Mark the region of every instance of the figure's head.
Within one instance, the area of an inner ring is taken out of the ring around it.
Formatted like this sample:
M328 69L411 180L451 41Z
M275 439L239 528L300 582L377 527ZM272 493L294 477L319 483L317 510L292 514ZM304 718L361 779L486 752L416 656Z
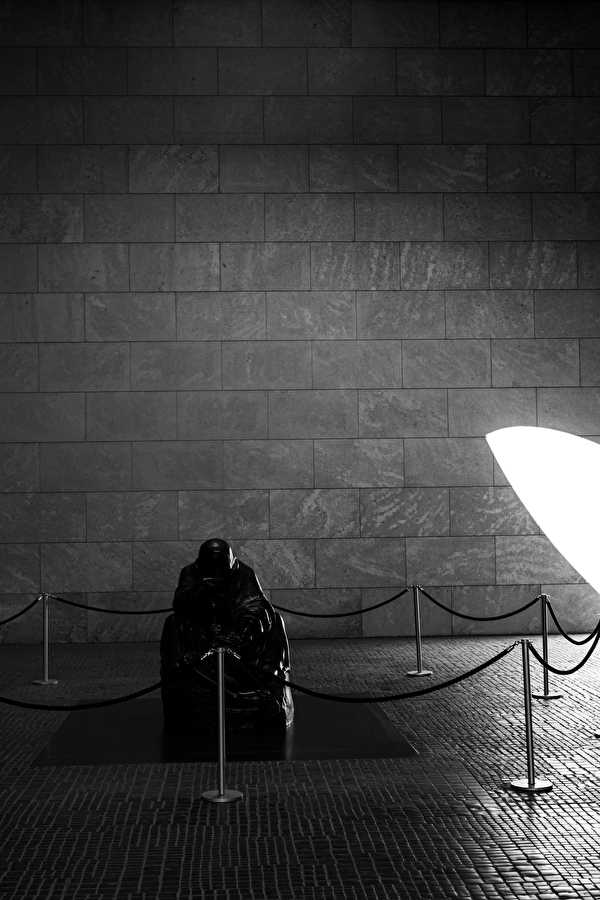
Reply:
M197 563L202 578L211 579L224 579L237 567L237 560L230 546L226 541L217 538L213 538L206 541L200 546L198 554Z

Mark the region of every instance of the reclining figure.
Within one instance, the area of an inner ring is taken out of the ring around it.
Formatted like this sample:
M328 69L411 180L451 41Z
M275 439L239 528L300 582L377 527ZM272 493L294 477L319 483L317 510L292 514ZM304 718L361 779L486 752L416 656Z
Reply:
M272 726L285 728L292 724L294 711L291 689L273 677L288 678L290 670L289 644L283 620L267 599L252 568L237 559L228 543L220 539L210 539L201 545L196 561L182 568L173 601L173 612L165 621L161 641L161 667L163 712L166 732L175 733L195 733L214 730L217 721L216 654L200 662L202 655L212 647L227 646L240 656L240 662L229 653L225 658L226 711L232 727Z

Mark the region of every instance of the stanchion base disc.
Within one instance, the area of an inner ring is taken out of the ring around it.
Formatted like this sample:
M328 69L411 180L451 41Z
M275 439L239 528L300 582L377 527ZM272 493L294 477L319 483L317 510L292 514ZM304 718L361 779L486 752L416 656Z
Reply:
M215 803L227 803L243 799L243 793L236 790L227 789L222 794L217 790L210 790L203 792L201 796L205 800Z
M557 699L563 697L562 693L550 692L546 694L542 692L536 692L531 694L532 697L536 699L547 700Z
M410 677L420 677L429 676L434 673L430 670L411 670L405 674Z
M550 781L543 779L535 779L534 784L530 786L528 778L521 778L510 782L509 787L518 792L535 793L550 792L554 787Z
M54 679L39 679L33 681L32 684L46 686L53 686L58 684L58 680Z

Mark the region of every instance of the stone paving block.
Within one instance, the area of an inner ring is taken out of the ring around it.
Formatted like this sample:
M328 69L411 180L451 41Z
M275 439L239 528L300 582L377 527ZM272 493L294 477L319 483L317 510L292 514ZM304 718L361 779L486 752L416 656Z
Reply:
M598 435L600 419L600 392L597 387L581 387L577 388L565 387L540 389L538 393L538 424L543 427L554 428L579 434L588 435Z
M2 343L0 347L0 391L7 392L34 391L38 390L38 356L36 344L14 343Z
M85 425L84 416L84 395L80 393L68 393L48 395L31 393L7 393L0 395L0 417L3 423L3 436L6 441L43 441L80 440L84 438Z
M354 140L358 143L396 143L407 144L439 143L441 139L441 107L439 99L426 97L414 98L381 98L358 97L354 99L353 112Z
M600 385L600 341L597 339L582 339L579 343L580 348L581 366L581 385Z
M387 241L379 242L327 242L311 245L311 287L327 290L381 290L396 289L400 287L400 269L398 244Z
M362 390L359 394L359 425L361 437L395 438L417 436L442 436L447 434L446 396L444 390L421 390L404 389L400 390Z
M40 346L39 357L39 379L41 391L78 391L125 390L129 388L130 371L129 346L125 343L105 343L101 344L85 343L48 343Z
M491 485L493 477L492 454L483 438L419 438L405 440L405 476L407 486L424 486Z
M133 543L133 588L137 591L143 592L150 591L173 591L176 585L180 570L186 565L194 561L197 555L198 547L197 542L169 541L156 541L146 542L138 541Z
M305 290L309 288L310 271L309 266L309 246L303 243L229 243L221 245L221 287L226 290L269 290L292 289Z
M146 97L141 96L121 97L84 97L85 123L85 142L92 144L163 144L173 142L173 103L171 98L158 96Z
M542 7L534 3L529 10L528 23L528 42L531 47L571 46L576 47L597 47L600 39L600 23L595 15L596 11L594 3L579 2L566 7L561 2L551 2Z
M440 46L460 46L525 47L527 42L527 19L525 5L519 2L502 3L500 6L492 2L461 2L450 2L442 4L440 8Z
M36 147L18 146L1 146L0 151L0 190L4 193L13 193L34 192L37 186L36 175Z
M32 48L5 48L0 59L0 94L17 95L36 94L36 50Z
M169 342L162 341L149 343L136 342L131 345L131 387L135 390L203 390L221 387L220 355L220 345L216 342L185 341Z
M123 244L82 244L80 245L43 245L38 248L39 270L39 289L44 292L111 291L125 291L129 289L128 248Z
M313 443L308 440L251 440L249 441L226 441L223 452L225 483L231 488L259 489L264 488L309 488L313 486Z
M352 240L354 236L354 199L351 195L321 194L276 194L265 197L265 228L267 241L301 241Z
M414 636L414 620L412 592L408 592L396 601L371 612L364 613L362 617L362 637ZM452 619L450 615L422 597L420 609L421 617L421 634L426 637L431 636L448 635L452 633ZM396 589L386 589L378 588L362 590L362 603L365 608L389 598ZM441 602L451 607L451 587L439 586L428 589ZM423 653L427 655L427 647Z
M0 590L4 592L21 594L31 592L38 592L40 588L40 554L39 547L31 544L4 544L1 549L2 555L2 565L0 569Z
M132 482L134 490L192 490L202 488L223 488L223 456L222 443L215 441L150 441L134 443L132 447Z
M175 295L166 293L101 293L99 294L87 294L85 300L85 332L87 341L100 341L173 340L176 336L175 311Z
M425 49L419 46L419 49L397 49L396 54L397 92L401 95L479 95L484 93L484 53L480 50L469 50Z
M358 291L357 296L357 324L359 337L379 339L383 338L444 337L444 294L440 291Z
M317 487L339 487L402 486L404 479L404 442L400 440L376 440L325 440L315 441L314 451L315 475L315 483Z
M540 337L600 337L600 292L592 290L581 290L563 291L548 290L535 292L535 320L536 334Z
M449 534L449 505L448 490L444 488L363 488L360 492L360 507L361 537L393 537L443 535Z
M531 141L540 144L598 144L600 140L600 98L553 98L534 101L531 112Z
M541 584L541 591L548 594L553 608L564 630L569 633L578 632L590 632L596 627L598 619L597 594L588 584ZM554 633L558 632L556 626L550 621L549 630Z
M532 237L531 202L529 194L465 194L448 195L444 200L444 236L450 240L489 240L528 239Z
M0 291L29 291L37 289L38 268L36 254L36 248L32 246L16 245L0 245Z
M164 48L160 47L142 48L130 47L128 51L128 93L132 95L197 95L216 94L218 89L217 70L217 51L213 48Z
M543 387L574 385L579 384L579 348L577 340L546 340L537 338L533 339L492 341L492 382L494 386L505 387L513 387L533 385Z
M150 244L132 244L130 248L131 286L135 291L168 291L217 290L219 281L219 249L217 243L172 243Z
M600 190L600 148L591 146L575 147L575 166L576 190L584 192L594 192ZM572 189L572 183L566 188L561 188L565 190ZM0 170L3 167L0 161Z
M176 539L178 535L177 493L173 492L137 492L114 492L88 493L86 497L86 537L88 541L112 541Z
M279 390L269 392L269 436L276 438L337 438L358 436L358 415L355 390Z
M76 0L62 0L59 12L43 3L33 2L24 2L7 7L0 23L0 45L33 46L72 45L80 42L82 35L82 5Z
M286 342L268 341L237 341L223 343L222 358L223 384L225 388L249 389L310 388L312 384L310 343L295 341Z
M308 189L308 169L307 150L303 147L281 146L250 146L246 147L222 146L220 150L220 187L223 192L266 191L302 191Z
M353 138L352 117L353 99L349 97L266 97L264 101L264 141L270 144L322 144L351 143Z
M271 490L270 495L269 510L270 536L274 538L333 538L358 537L360 532L359 519L358 490L333 490L314 489L312 490Z
M219 50L219 94L246 95L251 94L264 95L277 94L290 95L307 93L307 52L301 47L287 48L223 48Z
M398 149L399 179L398 190L410 192L418 191L422 192L437 191L447 192L480 191L486 188L486 147L479 145L452 146L448 145L424 145L414 146L400 145Z
M490 285L495 288L523 289L534 288L568 288L577 286L576 244L571 241L522 241L518 242L498 241L490 244Z
M534 388L500 388L482 389L451 389L448 393L448 412L450 436L480 436L499 428L517 425L536 425L536 392Z
M413 242L404 242L401 246L400 255L402 288L419 290L444 289L487 288L489 284L488 265L488 248L485 242Z
M422 47L438 45L438 14L434 4L415 2L400 2L390 3L385 0L357 0L352 5L352 43L356 46L393 46Z
M262 240L265 236L265 222L264 199L262 195L231 195L177 196L176 201L177 231L176 236L177 241L243 241Z
M280 291L266 293L266 321L267 335L269 339L349 339L356 337L356 319L354 295L352 291L310 291Z
M311 190L322 191L351 191L355 192L368 191L396 191L398 182L396 148L381 146L345 146L315 146L310 148L310 178Z
M276 589L271 592L271 602L288 608L311 613L349 612L360 609L361 593L359 589L350 588L348 589L306 589L302 590L284 589ZM327 619L309 618L286 612L281 612L289 639L317 638L322 635L329 637L361 637L361 615Z
M392 49L379 48L375 49L349 48L338 49L328 48L308 49L308 73L309 93L314 94L337 95L383 95L395 93L394 72L394 54Z
M538 534L540 530L531 516L530 516L512 488L504 486L494 487L455 487L450 489L450 530L452 535Z
M573 68L574 88L573 93L577 96L598 96L600 93L600 81L597 60L597 54L592 50L573 50Z
M175 131L175 142L182 144L214 144L227 143L231 144L260 143L263 138L262 98L257 97L176 97L174 101Z
M600 201L595 195L569 194L553 194L544 196L533 196L533 205L534 238L539 239L550 239L561 240L570 239L587 241L600 238Z
M313 587L315 577L314 544L312 540L246 540L238 540L234 547L235 554L254 569L262 586L266 588L292 588Z
M496 549L496 580L498 584L513 584L539 582L546 580L553 583L575 583L582 580L576 571L572 568L544 535L521 536L499 536L495 537Z
M490 95L525 96L568 95L572 94L572 87L570 51L565 49L554 50L522 49L491 49L486 52L486 93Z
M259 0L205 0L201 4L191 3L186 0L175 0L173 11L174 44L188 46L256 46L260 45L261 21L261 5Z
M53 192L96 194L100 193L125 193L128 189L127 158L127 148L116 146L48 146L38 148L38 166L39 190L44 193Z
M177 294L177 335L179 340L259 340L265 338L265 296L263 292L195 292Z
M34 491L39 489L39 448L37 444L26 444L13 443L9 444L0 444L0 491Z
M483 98L479 97L457 98L452 97L442 100L442 108L444 140L452 144L525 144L529 142L529 108L527 98Z
M90 242L103 241L172 241L175 236L175 208L171 197L143 195L102 195L85 197L85 239Z
M83 237L83 217L82 202L80 198L75 198L47 195L42 196L24 195L7 195L3 200L0 212L0 240L5 243L66 242L81 241Z
M516 191L568 191L574 188L574 161L572 148L567 146L503 146L497 145L488 147L488 189L493 192Z
M356 200L356 240L442 240L442 197L436 194L369 194L359 195Z
M127 50L107 47L62 47L58 48L39 48L37 60L37 76L40 94L57 95L123 95L127 93ZM24 93L22 90L13 93Z
M454 586L453 591L453 608L468 615L481 616L492 616L501 614L523 606L539 594L539 584L512 584L506 585ZM524 612L499 621L481 622L462 619L457 616L453 617L453 634L458 635L496 634L504 635L511 634L540 634L540 607L536 604Z
M100 392L87 395L86 412L86 437L90 440L168 440L175 437L176 427L176 397L173 392L157 391Z
M405 569L406 561L404 540L389 538L350 538L346 539L321 539L316 542L316 587L373 587L386 586L398 588L405 583Z
M407 582L447 585L464 584L488 584L494 581L495 569L494 537L408 537L406 541L406 558Z
M80 98L72 97L0 97L0 144L77 144L83 141L83 116Z
M245 538L267 538L269 533L268 492L264 490L234 490L214 491L180 491L178 501L179 533L180 539L201 541L213 535L220 536L227 540Z
M177 436L182 439L254 439L267 437L267 394L262 391L207 391L179 392L177 399Z
M489 341L476 339L468 340L407 340L403 342L403 383L405 387L421 388L459 386L468 387L489 386L491 382L490 353Z
M483 337L514 338L522 336L534 337L534 318L533 313L534 299L532 291L497 291L446 291L446 332L448 337Z
M172 590L162 592L144 591L140 592L128 591L121 591L109 593L87 593L88 604L98 606L102 609L135 610L138 614L121 616L90 611L85 613L87 620L87 642L107 642L114 643L139 641L159 643L164 620L164 616L155 614L152 610L168 608L172 601ZM147 610L147 614L139 614L143 610Z
M322 340L313 342L312 351L313 373L314 386L320 388L387 388L402 387L402 358L401 341L359 341Z
M578 243L578 286L584 288L596 288L600 287L600 261L599 254L600 242L586 242Z
M0 494L0 541L11 543L37 543L41 541L82 541L85 536L85 515L84 496L79 494L26 493Z
M216 192L218 188L218 154L217 147L208 145L194 146L170 145L155 146L149 145L129 147L129 180L131 191L138 193L207 193Z
M325 5L317 0L263 0L262 19L262 36L264 46L347 46L351 44L352 26L350 5L344 0L332 0Z
M60 595L69 591L105 591L129 589L132 585L132 573L131 544L122 542L90 542L86 543L65 543L43 544L41 548L41 582L43 590Z
M85 41L88 45L162 45L171 43L171 9L158 0L147 1L141 6L121 3L116 0L86 0L84 23L85 29L84 33Z
M131 489L131 448L129 444L116 442L98 443L87 441L83 443L57 443L40 445L40 479L42 491L112 491Z

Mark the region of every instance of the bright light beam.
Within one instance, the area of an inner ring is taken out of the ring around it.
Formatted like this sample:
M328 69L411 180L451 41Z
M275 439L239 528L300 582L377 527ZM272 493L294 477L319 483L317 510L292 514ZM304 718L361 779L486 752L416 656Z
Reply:
M486 439L503 472L523 504L552 543L568 562L596 591L600 592L600 444L559 430L527 426L517 426L499 429L486 435Z

